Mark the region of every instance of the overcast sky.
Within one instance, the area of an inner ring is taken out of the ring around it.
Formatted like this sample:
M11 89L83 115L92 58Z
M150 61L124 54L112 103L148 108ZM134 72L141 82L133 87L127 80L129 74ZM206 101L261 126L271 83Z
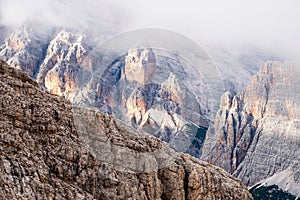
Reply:
M121 26L123 31L146 27L151 27L169 29L186 35L199 43L204 42L212 43L230 48L238 48L250 46L254 46L268 49L283 55L289 55L295 57L300 57L300 1L296 0L108 0L106 1L100 0L0 0L0 22L3 24L19 24L27 18L31 16L37 17L43 15L53 22L60 25L77 23L80 19L80 13L84 13L95 19L117 24Z

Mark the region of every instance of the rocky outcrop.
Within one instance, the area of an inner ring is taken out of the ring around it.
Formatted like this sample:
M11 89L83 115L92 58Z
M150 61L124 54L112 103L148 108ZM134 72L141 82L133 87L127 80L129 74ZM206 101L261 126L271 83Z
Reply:
M28 21L22 25L14 30L12 32L5 40L4 44L0 48L0 58L5 61L12 66L22 70L27 73L30 77L36 78L36 76L39 71L39 67L42 62L44 58L45 51L49 42L51 33L53 32L53 29L46 27L40 22Z
M151 76L154 72L156 65L155 57L154 53L151 48L147 48L149 49L137 49L129 50L129 51L125 59L125 67L124 71L126 79L129 81L135 81L138 83L142 83L142 84L146 83L151 82Z
M224 170L184 154L175 152L164 143L152 136L142 133L138 133L114 118L110 115L83 108L73 108L69 102L61 97L51 95L43 91L36 82L31 79L24 73L9 67L1 60L0 71L0 96L1 100L0 125L0 199L8 199L106 199L252 199L245 186L238 180L227 174Z
M83 43L83 39L84 35L79 33L73 33L62 29L50 43L48 47L46 56L41 65L37 76L37 80L39 84L44 85L47 90L53 94L59 95L63 95L67 96L79 87L79 78L80 74L81 66L85 58L90 47L87 44Z
M223 97L223 102L217 116L213 127L209 129L206 142L204 143L202 158L205 160L223 167L227 170L243 180L246 184L251 185L261 180L288 169L293 171L293 175L297 185L300 179L299 172L299 144L300 140L299 129L299 117L300 110L299 97L299 82L300 68L298 64L291 62L267 62L252 80L246 89L240 94L235 96L231 93L226 93ZM283 179L289 177L282 177Z
M252 143L254 136L257 124L257 120L253 117L252 113L249 113L243 110L244 106L244 102L240 99L243 98L238 96L232 92L228 91L222 95L220 106L220 110L217 112L215 120L213 125L208 129L206 137L202 150L202 154L201 156L203 159L222 167L228 172L233 173L244 159L249 148Z

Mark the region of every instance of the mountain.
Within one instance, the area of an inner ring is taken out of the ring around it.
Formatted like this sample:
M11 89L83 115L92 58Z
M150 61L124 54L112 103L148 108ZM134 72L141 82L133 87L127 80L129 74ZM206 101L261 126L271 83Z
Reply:
M258 72L260 68L266 61L271 60L283 60L285 59L278 56L275 56L270 53L258 49L252 48L248 48L235 50L225 49L220 48L220 47L208 44L204 47L206 51L218 67L220 71L221 77L222 75L225 88L227 90L238 92L242 91L249 83L253 75L254 75Z
M15 69L0 61L0 96L1 100L0 125L1 134L0 145L0 199L33 199L169 199L253 199L241 181L231 176L222 169L182 153L177 153L169 148L167 144L146 133L138 132L117 120L113 116L85 108L74 107L64 98L47 93L33 80L23 72Z
M45 52L50 39L50 37L52 30L41 23L35 22L34 23L26 22L12 31L10 35L6 38L4 44L0 48L0 55L1 59L5 60L8 64L22 70L28 74L32 77L36 77L37 72L38 74L39 67L44 57Z
M186 37L171 31L155 29L145 29L116 34L115 29L107 25L98 25L92 21L87 22L92 26L68 27L53 26L41 21L29 20L11 32L0 49L0 57L11 65L24 71L33 78L50 93L66 97L75 105L83 105L92 107L102 112L110 113L127 124L137 129L145 131L169 143L175 150L189 153L194 156L199 157L207 128L212 124L220 99L221 94L228 89L240 90L258 68L249 66L259 66L265 59L255 53L246 52L237 55L224 51L219 51L214 48L205 49ZM234 77L230 71L240 75Z
M299 96L299 84L300 66L294 62L284 62L268 61L252 79L249 84L243 92L236 94L228 91L222 97L219 111L217 113L214 125L209 128L205 142L203 146L201 158L224 168L229 172L241 179L248 185L254 185L262 180L277 175L271 180L277 180L284 184L280 184L275 181L271 182L279 186L295 195L300 195L295 191L300 191L299 184L299 144L300 140L299 129ZM284 173L287 169L290 173Z

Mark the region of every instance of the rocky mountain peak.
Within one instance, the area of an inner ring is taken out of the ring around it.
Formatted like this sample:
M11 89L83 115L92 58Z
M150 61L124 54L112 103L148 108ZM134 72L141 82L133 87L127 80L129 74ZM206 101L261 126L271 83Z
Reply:
M12 31L10 35L6 38L4 44L0 48L0 57L12 66L17 67L15 68L21 69L32 77L35 78L38 72L41 61L44 57L44 53L48 43L50 39L50 36L54 30L52 28L46 27L40 22L31 21L27 21L26 23L21 25L17 28Z
M238 96L237 97L233 91L226 91L221 97L220 105L220 109L224 109L229 110L232 112L239 111L242 107L240 98Z
M295 174L295 180L299 180L298 176L299 172L298 145L300 140L299 129L299 115L300 107L299 101L300 97L299 92L300 89L299 84L300 67L297 63L291 62L277 62L270 61L265 63L259 72L254 76L249 84L244 91L234 96L231 92L226 92L222 97L220 109L217 113L215 121L213 126L209 128L207 136L202 152L202 158L212 163L223 167L228 171L239 177L247 184L251 185L261 180L272 176L285 170L292 170Z
M137 83L144 83L151 82L151 76L153 73L155 69L156 65L155 56L151 48L148 48L144 49L137 49L129 50L127 55L125 59L125 67L124 72L125 70L125 76L128 81L137 81Z
M56 36L49 44L46 57L41 65L39 72L37 76L37 80L40 84L45 86L51 93L59 95L67 95L73 92L76 87L76 76L81 65L86 57L89 46L83 42L84 35L80 33L73 33L69 31L65 30L61 30Z
M15 48L15 42L5 43L0 49L0 57L17 68L21 69L37 80L39 84L53 94L63 96L71 100L73 104L86 104L104 112L111 113L120 119L136 128L144 129L166 141L173 141L172 146L177 150L183 150L197 157L205 135L205 131L212 121L219 103L219 98L225 86L222 81L233 81L232 73L226 73L229 66L244 66L233 70L241 74L233 84L237 86L243 79L246 83L249 79L249 73L256 69L255 67L248 70L242 62L229 59L223 67L218 66L202 48L186 38L173 32L164 31L156 29L146 29L115 35L112 29L104 29L108 26L96 26L97 23L88 23L88 26L72 27L74 26L56 27L42 20L29 21L13 31L7 39L16 38L12 41L23 41L19 48ZM247 60L247 67L253 61L260 62L261 58L253 59L253 54ZM151 92L156 98L148 98L144 91ZM229 58L229 55L221 54L215 58ZM165 37L165 43L161 43L161 37ZM137 35L142 40L137 42ZM138 96L138 101L132 99ZM164 116L163 121L160 116ZM191 147L185 147L191 144Z

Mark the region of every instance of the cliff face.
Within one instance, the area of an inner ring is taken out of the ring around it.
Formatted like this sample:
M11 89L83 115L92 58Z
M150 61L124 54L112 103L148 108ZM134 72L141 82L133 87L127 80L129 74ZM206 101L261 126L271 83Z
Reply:
M37 80L39 84L45 86L50 93L58 95L63 95L67 96L75 90L78 86L78 82L79 70L82 63L86 55L89 48L88 44L84 43L83 40L84 35L79 33L73 33L65 30L61 30L51 42L48 46L47 53L41 65L37 76Z
M202 146L203 138L196 137L198 129L208 126L210 120L209 96L207 87L202 80L197 80L194 78L202 76L190 66L185 66L183 61L179 59L178 55L169 54L165 51L155 51L150 48L126 50L122 55L117 55L110 60L106 60L109 66L104 65L106 58L110 56L108 52L97 52L98 41L93 34L86 35L83 31L73 28L52 29L47 36L43 28L40 32L37 25L33 22L29 22L13 32L5 41L0 50L0 57L13 66L20 69L36 79L39 84L47 89L50 93L66 97L75 104L87 103L103 112L110 113L133 127L142 129L170 143L177 150L192 153L190 154L198 156L198 146ZM179 141L183 138L187 138L182 145ZM187 74L183 78L182 74ZM190 85L199 85L195 87Z
M221 98L220 110L217 112L215 120L213 125L208 129L202 152L201 158L207 161L216 165L221 166L228 172L233 173L244 159L249 148L253 141L254 136L256 128L256 120L251 113L249 113L243 110L244 102L240 99L243 97L236 96L233 92L227 91Z
M226 88L231 88L234 84L238 89L242 87L256 68L248 70L248 65L256 66L262 60L254 55L249 58L245 59L247 64L240 62L238 57L233 59L223 60L231 56L224 55L220 51L220 66L211 60L209 55L201 49L193 58L192 54L195 49L190 43L182 49L172 45L165 51L161 48L156 49L146 48L143 44L139 50L131 46L138 42L134 33L128 38L121 36L106 46L101 46L104 40L113 35L111 28L97 27L91 23L88 29L83 27L71 28L54 27L44 22L27 21L26 23L11 32L0 48L0 58L4 60L11 65L27 73L51 93L66 97L74 104L89 103L101 111L113 114L117 118L136 128L142 129L168 142L178 151L187 152L195 156L199 156L199 149L202 145L205 131L211 122L216 111L220 95L223 91L224 83ZM227 73L229 64L233 62L232 66L241 66L231 70L241 75L237 78L232 76L233 73ZM143 36L147 39L162 33L155 31L151 33L145 31ZM177 34L172 44L184 43ZM190 49L184 59L180 53L184 49ZM121 51L118 47L131 42L128 46ZM202 61L195 64L189 62L194 60ZM96 50L105 47L100 53ZM116 54L113 58L109 53ZM1 36L4 31L0 28ZM145 91L151 95L144 95ZM244 83L239 85L241 79ZM110 52L111 48L115 52ZM177 53L168 52L173 51Z
M25 72L32 77L36 77L39 70L39 67L43 60L45 51L49 42L51 33L53 32L53 28L45 27L41 22L28 22L14 29L9 36L5 39L4 44L0 46L0 55L1 59L6 61L10 65L19 69Z
M60 97L51 95L43 91L38 84L21 71L13 69L1 61L0 70L0 111L1 126L0 153L0 199L30 199L34 198L39 199L232 199L252 199L246 188L242 183L219 168L184 154L174 152L164 143L152 136L142 133L138 133L126 126L109 115L82 108L73 108L68 101Z
M209 129L206 141L203 148L202 158L210 162L223 167L228 171L240 178L247 184L251 185L261 180L288 169L293 171L293 176L297 184L300 180L299 171L299 146L300 138L299 129L300 109L299 102L300 96L299 89L300 91L299 83L300 67L296 63L290 62L267 62L262 68L257 75L254 76L246 89L240 95L235 95L229 92L223 95L222 102L213 126ZM290 177L280 177L284 179Z

